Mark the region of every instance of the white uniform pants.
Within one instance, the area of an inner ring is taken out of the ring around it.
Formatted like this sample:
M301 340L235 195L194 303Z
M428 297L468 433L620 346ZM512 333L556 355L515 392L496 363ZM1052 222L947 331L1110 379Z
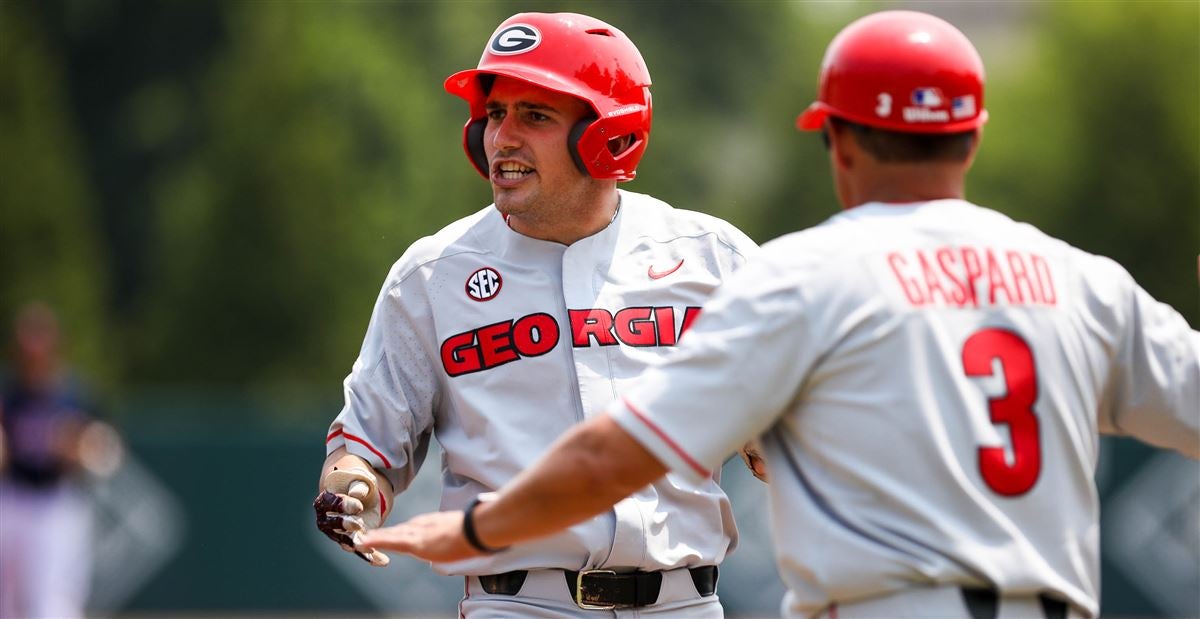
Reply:
M973 619L973 615L965 602L962 589L957 586L917 587L849 603L839 603L817 615L819 619ZM1048 617L1038 597L1033 596L1001 597L996 598L995 615L990 619L1059 619L1055 617ZM1087 619L1087 615L1068 605L1063 619Z
M0 619L74 619L83 617L90 583L91 567L91 514L89 501L77 488L65 483L43 489L36 489L2 480L0 484Z
M612 610L584 610L578 607L572 599L562 570L550 569L529 572L518 594L514 596L485 593L477 577L466 576L466 594L460 605L460 617L467 619L556 619L567 618L590 619L635 619L640 617L693 619L723 619L723 609L716 594L705 597L699 596L688 569L680 569L664 572L657 604L639 608Z

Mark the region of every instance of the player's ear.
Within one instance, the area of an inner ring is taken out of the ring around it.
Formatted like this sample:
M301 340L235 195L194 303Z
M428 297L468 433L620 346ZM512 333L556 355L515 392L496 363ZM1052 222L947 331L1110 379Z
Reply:
M855 142L849 127L842 123L834 122L830 119L825 122L824 133L827 137L831 160L835 166L845 169L854 167L855 154L857 151Z
M972 165L975 157L979 150L982 138L983 131L983 127L981 126L973 130L972 141L965 162L967 168L969 169Z

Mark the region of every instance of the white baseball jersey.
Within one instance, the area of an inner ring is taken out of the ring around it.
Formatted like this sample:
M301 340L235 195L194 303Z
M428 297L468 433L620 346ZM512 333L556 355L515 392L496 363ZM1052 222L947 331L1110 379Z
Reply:
M1098 610L1098 498L1093 479L1100 433L1123 434L1200 458L1200 337L1174 309L1155 301L1114 261L1088 254L996 212L955 199L903 205L868 204L843 212L814 228L764 244L762 256L719 289L681 347L612 406L612 416L672 470L701 479L743 440L761 434L771 478L769 493L780 571L789 592L783 603L786 616L812 617L834 602L849 602L917 586L944 584L995 587L1002 596L1049 593L1093 614Z
M601 410L643 370L673 348L713 289L759 248L730 224L707 215L673 208L648 196L621 190L619 210L610 226L569 246L523 236L510 228L492 205L413 244L391 270L379 296L360 354L345 382L345 406L330 428L327 451L343 446L384 472L398 492L406 489L420 467L431 435L435 435L444 452L442 509L462 509L478 493L496 490L532 463L567 429ZM441 573L484 575L520 569L618 567L656 570L718 564L735 545L737 534L728 500L712 475L699 480L672 474L617 504L613 511L548 538L498 554L433 567Z

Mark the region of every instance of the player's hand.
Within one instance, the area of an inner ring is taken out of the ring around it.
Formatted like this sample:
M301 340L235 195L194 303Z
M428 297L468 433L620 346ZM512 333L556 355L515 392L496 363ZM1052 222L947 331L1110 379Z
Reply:
M743 446L739 453L744 463L754 476L765 483L768 482L768 474L765 460L761 454L761 449L756 441L750 441Z
M358 468L342 469L335 467L322 479L322 491L314 500L313 504L316 515L316 527L344 550L356 554L372 565L382 567L391 563L388 556L369 547L356 548L365 532L379 527L383 521L382 505L375 476L372 472Z
M478 556L482 554L468 543L463 533L463 511L445 511L419 515L399 525L366 532L361 539L360 549L380 549L402 552L430 562L451 562Z
M82 429L76 438L73 456L81 468L89 474L101 479L110 478L119 470L124 459L125 449L120 436L112 426L100 421L90 421Z

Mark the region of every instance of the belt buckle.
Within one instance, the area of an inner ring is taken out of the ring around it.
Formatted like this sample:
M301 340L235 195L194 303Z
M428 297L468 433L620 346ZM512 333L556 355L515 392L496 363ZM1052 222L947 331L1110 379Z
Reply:
M575 601L576 605L582 609L589 610L612 610L616 608L616 604L592 604L584 601L584 577L590 575L595 574L616 575L615 570L595 569L578 572L576 583L576 588Z

